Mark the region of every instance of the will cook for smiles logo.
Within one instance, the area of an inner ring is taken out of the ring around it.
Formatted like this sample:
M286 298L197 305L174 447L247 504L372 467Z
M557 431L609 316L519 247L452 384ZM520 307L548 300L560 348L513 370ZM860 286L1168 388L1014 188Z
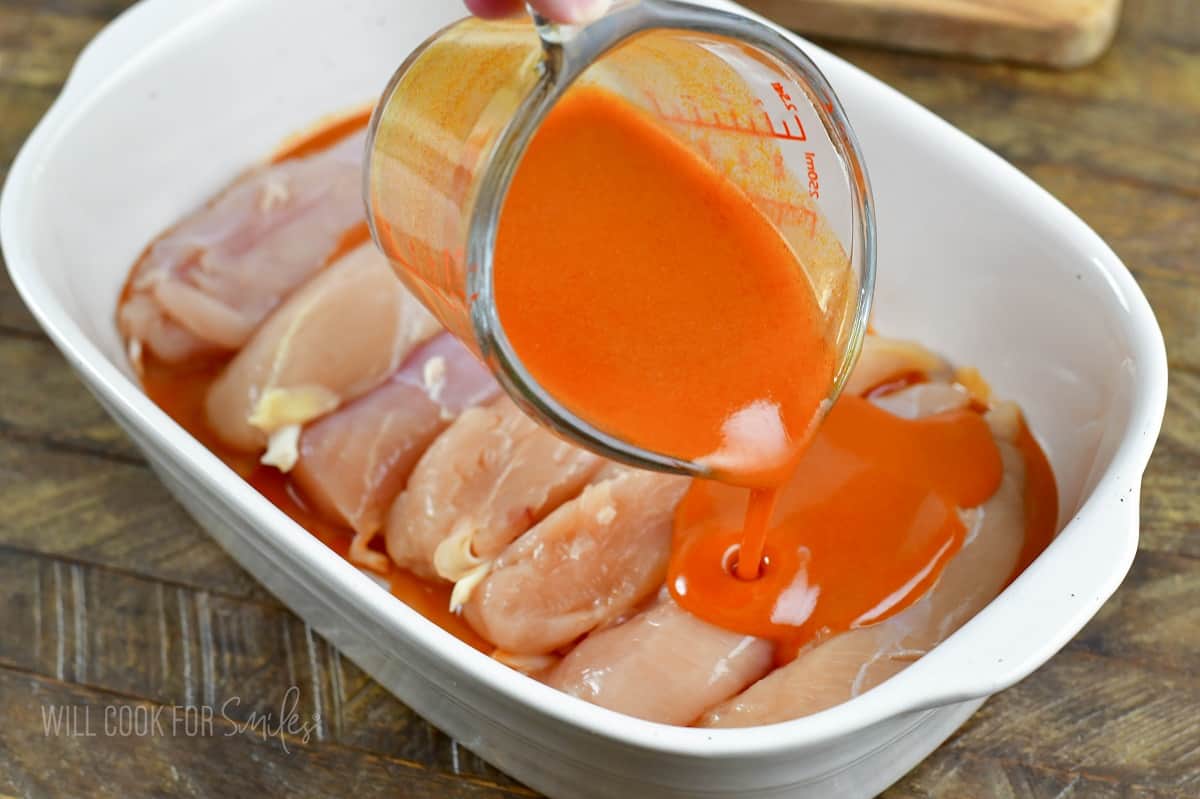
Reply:
M96 705L76 704L42 705L41 710L43 734L47 737L201 737L230 736L251 733L265 739L276 739L285 754L290 753L289 740L307 744L320 728L321 718L318 713L305 717L299 711L300 692L298 686L291 686L285 692L278 711L242 713L242 699L234 695L219 705L187 705L155 706L124 704Z

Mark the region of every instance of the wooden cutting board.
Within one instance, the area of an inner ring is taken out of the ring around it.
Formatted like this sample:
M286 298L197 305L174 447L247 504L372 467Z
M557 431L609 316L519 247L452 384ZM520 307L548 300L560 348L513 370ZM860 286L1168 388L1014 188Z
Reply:
M740 0L746 6L782 24L803 33L878 44L907 49L965 55L983 59L1015 60L1062 68L1078 67L1093 61L1107 48L1116 30L1121 0Z

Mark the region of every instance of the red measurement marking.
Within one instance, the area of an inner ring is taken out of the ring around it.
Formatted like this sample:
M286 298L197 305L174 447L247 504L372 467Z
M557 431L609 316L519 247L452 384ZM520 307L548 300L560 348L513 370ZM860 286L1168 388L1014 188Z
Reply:
M711 112L711 115L703 114L693 103L680 107L665 108L660 100L653 95L646 95L657 116L666 122L737 134L794 141L806 141L807 137L799 116L793 114L791 119L779 123L764 111L761 122L753 118L743 120L735 113L730 113L727 119L718 112Z
M784 86L782 82L776 82L771 85L786 111L791 113L799 132L795 139L802 141L807 140L801 120L799 116L799 108ZM783 124L784 130L790 132L786 120Z
M777 82L772 84L772 87L784 105L785 109L793 113L798 112L798 108L793 101L791 97L786 91L782 83Z
M820 195L820 183L818 174L815 163L815 153L811 152L806 152L805 157L807 169L809 196L815 199L819 199Z
M810 239L815 237L817 221L817 215L815 211L809 208L755 194L751 194L751 198L755 204L764 215L777 226L782 226L790 224L800 225L807 224L809 228L808 234Z

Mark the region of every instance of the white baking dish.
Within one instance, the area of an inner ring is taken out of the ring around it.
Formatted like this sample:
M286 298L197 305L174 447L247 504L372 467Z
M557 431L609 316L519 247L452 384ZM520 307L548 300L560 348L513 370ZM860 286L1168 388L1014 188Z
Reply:
M1139 482L1160 426L1166 394L1166 362L1161 334L1146 300L1119 259L1082 221L999 158L884 85L816 47L810 49L843 99L865 149L878 203L880 266L876 326L887 333L920 338L960 362L980 366L999 394L1022 401L1059 477L1064 531L1043 556L987 609L931 654L877 690L816 716L767 728L711 731L656 726L585 704L520 676L460 643L404 606L285 517L168 418L141 393L124 358L112 318L122 277L150 239L288 136L323 114L373 99L410 48L461 11L450 0L146 0L112 25L84 52L63 94L22 150L9 176L0 211L5 255L15 284L38 320L105 407L139 445L169 488L230 553L298 613L404 701L480 755L537 789L559 797L742 796L862 797L881 791L936 747L990 695L1025 677L1066 643L1113 592L1129 568L1137 543Z

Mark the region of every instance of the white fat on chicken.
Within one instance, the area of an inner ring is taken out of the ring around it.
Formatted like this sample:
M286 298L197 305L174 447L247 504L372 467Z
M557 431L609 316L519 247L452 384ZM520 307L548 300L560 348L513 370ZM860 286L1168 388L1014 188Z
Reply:
M248 418L249 424L268 435L286 428L297 428L337 408L341 398L333 391L321 385L301 385L297 386L267 388L262 391Z
M287 203L291 197L291 192L288 187L288 179L284 176L268 175L260 191L258 209L264 213L269 213L277 207Z
M433 564L435 571L443 578L456 583L456 596L451 599L452 610L458 610L469 596L470 588L461 585L471 577L479 574L482 567L488 566L492 560L479 557L474 551L473 547L476 525L469 519L461 519L452 529L451 533L437 547L434 553ZM469 583L471 587L478 582L478 577Z
M446 360L442 357L436 356L427 360L422 369L422 381L430 399L435 402L439 401L440 396L445 386L446 378Z
M270 436L267 449L260 460L262 464L273 467L284 473L290 472L295 466L299 459L299 441L302 427L298 424L290 424L275 430Z

